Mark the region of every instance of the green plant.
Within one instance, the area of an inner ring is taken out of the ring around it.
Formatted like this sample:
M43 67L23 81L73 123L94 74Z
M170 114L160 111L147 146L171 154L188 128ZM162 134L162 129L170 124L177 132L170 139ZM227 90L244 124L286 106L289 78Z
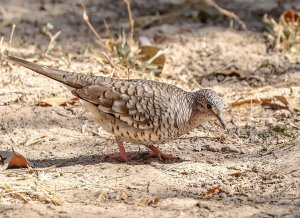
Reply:
M299 19L287 19L290 14L291 13L297 13L295 12L288 11L283 14L278 22L276 22L273 18L269 18L265 15L263 20L267 25L267 30L265 34L268 39L272 44L273 49L282 50L299 53L300 51L300 23Z
M48 22L44 27L43 25L42 32L48 36L50 40L46 50L45 55L46 55L55 47L56 43L56 41L58 37L61 33L61 31L59 31L54 34L53 35L51 31L55 28L54 27L51 23Z

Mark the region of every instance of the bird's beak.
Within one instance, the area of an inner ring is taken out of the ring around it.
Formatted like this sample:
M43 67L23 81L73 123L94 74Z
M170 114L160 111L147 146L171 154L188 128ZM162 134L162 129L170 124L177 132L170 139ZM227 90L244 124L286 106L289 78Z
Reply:
M222 115L221 114L217 114L219 115L216 115L220 123L225 130L226 128L226 124L224 119Z

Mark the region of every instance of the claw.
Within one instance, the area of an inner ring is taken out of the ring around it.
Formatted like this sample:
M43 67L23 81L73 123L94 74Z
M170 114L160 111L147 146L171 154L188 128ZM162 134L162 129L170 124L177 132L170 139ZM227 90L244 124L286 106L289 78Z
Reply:
M152 157L157 157L160 161L167 160L172 160L177 159L177 156L173 154L163 154L158 148L153 145L149 145L151 146L145 146L152 151L147 157L149 158Z
M123 141L121 141L117 139L118 146L119 152L119 153L114 154L110 156L109 155L109 160L112 161L117 160L115 159L120 159L128 163L129 164L135 164L136 162L131 159L126 153L125 148L123 144Z
M125 154L120 152L119 153L113 154L109 156L109 160L112 161L117 160L115 159L120 159L124 161L129 162L131 159L127 156L126 152Z

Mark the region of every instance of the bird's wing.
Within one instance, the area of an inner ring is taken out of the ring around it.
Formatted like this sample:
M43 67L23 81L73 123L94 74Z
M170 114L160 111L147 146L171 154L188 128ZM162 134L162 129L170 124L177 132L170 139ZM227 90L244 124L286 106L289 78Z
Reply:
M4 56L4 58L17 64L60 82L74 89L73 89L72 93L80 98L97 106L100 111L111 114L113 116L117 119L121 120L136 128L143 129L149 129L157 127L163 128L167 128L171 125L177 127L178 125L176 119L176 111L174 108L178 102L179 95L183 93L183 90L171 85L151 81L137 80L117 80L112 78L97 76L89 76L84 74L59 70L50 67L44 66L27 61L23 59L11 56Z
M170 104L170 94L166 94L167 90L165 86L169 86L165 84L155 83L157 85L154 85L150 82L147 83L136 80L117 80L112 83L104 83L88 86L79 89L75 89L71 92L80 98L97 106L100 111L107 113L135 128L144 129L150 129L158 126L162 123L175 124L175 115Z

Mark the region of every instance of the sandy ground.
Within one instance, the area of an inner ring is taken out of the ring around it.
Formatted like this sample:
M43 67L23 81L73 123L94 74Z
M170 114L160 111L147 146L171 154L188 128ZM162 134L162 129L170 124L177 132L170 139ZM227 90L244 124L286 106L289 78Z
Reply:
M268 105L249 105L235 109L229 107L230 103L240 100L267 97L282 96L294 100L296 107L300 102L300 55L268 51L262 31L261 17L264 11L278 15L280 10L292 5L300 10L300 5L295 1L289 1L279 8L277 1L267 2L250 1L220 1L221 5L237 12L250 28L249 32L228 29L228 21L222 17L211 23L204 24L185 16L168 23L160 23L137 31L137 35L146 37L162 48L166 48L167 63L161 77L156 79L167 81L187 89L194 87L187 82L194 78L203 87L213 89L221 93L227 104L225 115L229 129L225 131L213 122L205 124L186 135L171 142L159 146L164 152L177 154L181 159L173 162L160 162L156 159L146 159L147 150L142 146L127 144L126 149L139 163L131 166L121 162L109 162L107 157L118 149L112 136L104 131L89 118L89 114L78 103L64 107L41 107L36 105L41 99L52 97L71 97L70 92L62 85L20 67L5 63L1 66L0 89L0 151L8 150L12 146L31 160L35 167L31 170L22 169L0 171L0 217L7 217L147 217L300 217L300 141L299 137L300 121L299 110L273 109ZM13 20L16 24L12 48L13 54L63 69L97 73L104 67L90 57L99 51L93 37L82 20L79 1L41 1L1 0L0 22ZM87 7L95 26L103 29L103 18L117 29L127 17L126 8L121 0L115 6L105 1L89 1ZM40 31L47 22L52 22L56 31L61 30L56 46L47 57L41 56L47 47L49 39ZM144 16L155 7L164 12L167 3L140 1L132 5L134 17ZM8 38L12 26L0 26L0 34ZM206 200L203 196L211 189L218 187L219 191ZM217 75L202 77L212 72L227 73L231 76ZM91 48L91 56L85 56L84 52L87 45ZM246 72L248 77L239 77Z

